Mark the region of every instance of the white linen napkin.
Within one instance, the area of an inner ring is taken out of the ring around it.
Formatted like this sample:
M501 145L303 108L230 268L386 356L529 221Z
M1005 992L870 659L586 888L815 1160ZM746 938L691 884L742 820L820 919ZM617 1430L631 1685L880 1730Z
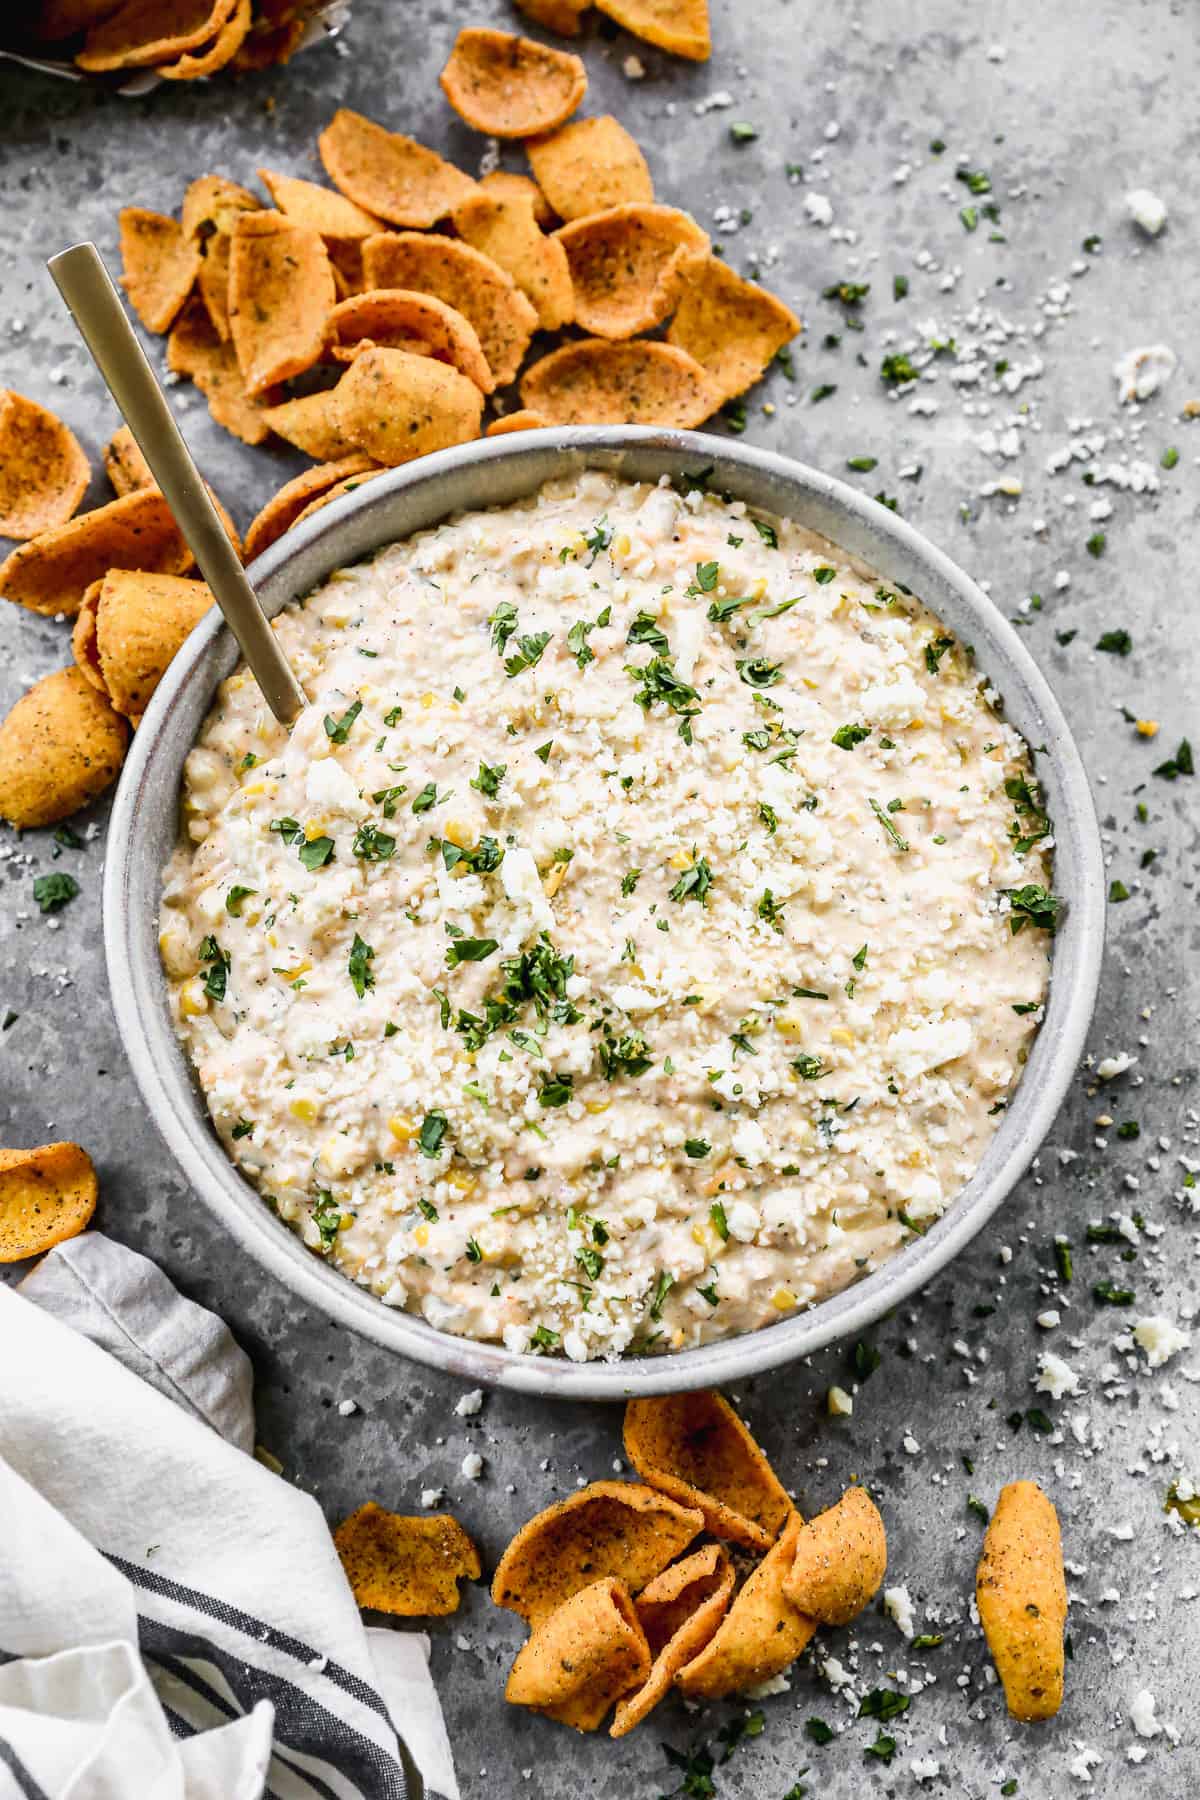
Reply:
M0 1286L0 1795L29 1800L371 1800L460 1800L450 1749L428 1666L428 1638L411 1632L364 1629L318 1504L255 1461L249 1362L219 1319L181 1296L155 1264L93 1231L54 1249L17 1290Z

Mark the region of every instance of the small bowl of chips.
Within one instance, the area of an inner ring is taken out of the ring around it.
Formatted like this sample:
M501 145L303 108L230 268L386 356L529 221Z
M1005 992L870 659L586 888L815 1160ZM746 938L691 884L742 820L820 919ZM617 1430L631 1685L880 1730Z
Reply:
M402 466L380 469L373 440L298 477L253 525L251 577L268 617L339 570L456 514L507 505L534 494L548 480L593 467L634 481L696 483L701 471L714 490L797 522L872 568L885 583L915 592L960 639L1003 695L1007 717L1040 751L1039 776L1055 821L1055 885L1065 901L1045 1018L1027 1070L976 1174L935 1225L879 1270L809 1310L759 1330L684 1350L604 1363L517 1352L492 1342L470 1341L389 1306L310 1252L228 1160L176 1035L158 948L161 873L175 846L183 764L238 648L214 611L204 613L152 693L128 754L109 829L103 923L115 1014L142 1096L189 1183L217 1213L233 1256L251 1255L300 1298L373 1341L470 1382L565 1398L625 1399L732 1384L856 1334L930 1281L976 1235L1040 1147L1081 1056L1098 981L1105 899L1098 831L1080 758L1053 695L1015 632L983 593L915 530L889 510L826 475L780 456L672 425L581 425L623 401L621 363L591 368L592 344L627 358L638 394L688 395L697 379L732 384L742 379L734 350L728 370L694 374L670 339L579 340L549 353L567 366L561 378L542 375L536 362L523 381L524 428L438 448ZM761 1550L786 1531L785 1500L730 1422L681 1405L654 1417L634 1417L629 1455L644 1482L655 1490L654 1515ZM367 428L383 434L399 395L412 392L410 363L423 369L423 379L480 389L456 366L402 346L418 335L434 335L446 324L439 313L414 303L376 300L344 315L347 347L371 341L345 364L333 422L359 441ZM100 579L85 569L79 604L84 690L92 643L101 669L119 645L142 642L147 603L163 588L182 623L187 597L165 560L137 582ZM593 1593L594 1617L559 1622L566 1642L575 1629L599 1632L619 1661L637 1641L619 1594ZM719 1429L728 1489L703 1473L688 1445ZM58 604L59 559L29 576L29 604ZM696 1693L725 1691L726 1674L697 1667L689 1678ZM698 291L696 332L729 297ZM697 1605L720 1586L720 1569L695 1570ZM777 1603L774 1564L746 1605ZM136 669L122 691L131 706L141 703ZM388 236L388 256L408 255L402 234ZM288 340L262 345L262 355L288 356ZM524 1568L533 1614L537 1569Z

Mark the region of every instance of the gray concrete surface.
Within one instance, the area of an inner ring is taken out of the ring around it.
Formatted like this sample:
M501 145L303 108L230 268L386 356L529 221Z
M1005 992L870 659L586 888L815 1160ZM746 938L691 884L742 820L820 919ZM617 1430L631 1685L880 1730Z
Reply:
M1115 906L1092 1053L1137 1055L1133 1070L1102 1088L1085 1066L1037 1169L969 1253L921 1299L871 1335L882 1362L858 1391L852 1420L827 1419L825 1389L852 1376L842 1350L750 1385L738 1398L804 1508L821 1508L854 1473L870 1482L888 1516L892 1580L908 1586L921 1631L944 1633L940 1647L911 1653L891 1621L872 1612L793 1670L790 1692L762 1702L765 1727L713 1775L719 1796L909 1794L1184 1798L1200 1783L1200 1531L1173 1530L1162 1509L1168 1483L1188 1471L1200 1486L1200 1341L1157 1372L1114 1345L1134 1318L1159 1312L1184 1325L1197 1311L1200 1220L1180 1157L1197 1158L1196 785L1151 775L1184 735L1200 741L1195 555L1199 427L1182 410L1199 393L1196 11L1164 0L1074 0L1035 9L1017 0L842 8L786 0L714 1L716 53L709 67L684 66L606 30L584 38L594 108L616 110L646 147L661 197L691 207L740 268L756 267L807 319L791 386L778 371L749 398L747 436L832 469L874 455L877 470L850 478L896 498L903 513L987 583L1049 675L1085 750L1122 903ZM79 1138L102 1171L101 1226L160 1260L188 1292L225 1313L255 1358L261 1438L335 1519L368 1495L403 1511L437 1485L493 1560L519 1519L584 1479L609 1474L620 1447L616 1413L489 1397L476 1420L455 1417L456 1386L352 1340L235 1260L172 1168L142 1112L111 1024L98 934L104 807L83 850L57 851L50 833L0 834L0 1018L0 1133L5 1144ZM41 267L45 255L84 235L114 253L119 204L177 207L187 178L211 168L247 181L259 164L316 175L315 133L339 102L358 107L474 166L483 146L444 105L435 78L463 15L444 2L358 0L346 39L265 76L121 102L0 66L0 380L62 411L95 456L116 421ZM499 1695L520 1629L478 1590L431 1635L465 1796L668 1795L681 1782L660 1747L700 1745L744 1707L690 1715L672 1702L627 1741L584 1740L504 1706ZM1072 1595L1066 1705L1054 1723L1025 1729L1008 1721L968 1607L981 1524L966 1503L1021 1475L1041 1480L1061 1511ZM236 444L213 427L198 396L177 389L178 410L200 459L243 525L296 462ZM0 624L0 703L69 656L66 627L7 608ZM1136 411L1118 408L1111 364L1124 350L1162 340L1181 360L1165 390ZM860 1695L882 1684L913 1694L890 1766L863 1754L878 1727L855 1716ZM889 397L878 372L884 354L952 338L916 391L925 411ZM32 877L54 866L77 875L81 896L54 920L32 906ZM1148 242L1124 216L1123 194L1152 187L1172 209L1163 237ZM1080 1393L1057 1401L1034 1390L1038 1353L1051 1346L1078 1373ZM1087 1221L1138 1212L1137 1244L1087 1245ZM1151 465L1161 491L1086 483L1086 469ZM822 291L837 280L870 281L858 333ZM1177 1736L1137 1737L1129 1710L1143 1688ZM1131 1311L1096 1304L1090 1288L1107 1275L1137 1290ZM954 177L956 163L991 173L992 195L974 198ZM1082 432L1100 439L1055 474L1046 463ZM1074 1244L1074 1280L1054 1279L1054 1234ZM1128 657L1095 652L1099 634L1128 629ZM471 21L508 22L503 0L479 0ZM994 378L1041 362L1012 396ZM839 1734L822 1748L804 1730L815 1715ZM1041 1405L1051 1434L1007 1417ZM480 1483L459 1474L471 1449L487 1458ZM1129 717L1161 721L1155 741L1139 738ZM969 232L961 208L999 206ZM755 125L756 141L734 144L730 123ZM833 1692L826 1655L851 1677ZM1020 497L981 490L1017 479Z

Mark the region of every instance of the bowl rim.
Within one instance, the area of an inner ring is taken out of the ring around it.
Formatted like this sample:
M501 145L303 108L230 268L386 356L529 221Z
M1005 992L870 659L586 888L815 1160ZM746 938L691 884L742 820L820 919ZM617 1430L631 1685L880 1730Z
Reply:
M775 1368L860 1333L921 1289L967 1246L1011 1192L1047 1136L1083 1053L1099 983L1105 930L1104 875L1098 824L1082 758L1053 692L1019 635L978 585L910 523L836 478L775 452L692 431L629 426L553 428L480 439L390 470L320 510L264 551L248 570L255 589L282 579L338 528L398 494L432 487L479 464L536 462L546 451L620 475L620 453L645 449L674 459L681 473L704 461L726 464L834 511L897 557L917 563L973 617L1004 666L1004 689L1017 688L1038 719L1057 794L1053 816L1069 830L1077 877L1067 897L1072 967L1068 984L1052 975L1046 1014L1033 1049L1049 1041L1036 1085L1028 1068L980 1167L930 1230L860 1282L787 1319L695 1348L611 1362L542 1357L436 1330L419 1317L391 1307L313 1255L236 1171L206 1117L199 1127L180 1088L195 1096L181 1046L157 1056L152 1011L164 1003L161 965L150 971L139 926L147 900L134 875L142 839L154 828L147 796L171 713L206 680L205 713L214 689L205 661L227 632L215 607L175 656L134 737L112 808L104 868L103 931L112 1002L120 1037L144 1102L188 1184L205 1200L233 1240L302 1300L377 1344L462 1380L553 1399L609 1400L730 1383ZM449 503L430 517L446 518L464 509ZM376 550L397 537L385 529L375 541ZM157 938L159 891L150 896ZM297 577L293 598L314 585ZM508 503L479 499L478 510Z

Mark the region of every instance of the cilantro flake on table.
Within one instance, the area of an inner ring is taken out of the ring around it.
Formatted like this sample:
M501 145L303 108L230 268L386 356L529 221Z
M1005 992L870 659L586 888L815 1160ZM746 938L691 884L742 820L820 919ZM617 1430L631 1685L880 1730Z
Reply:
M49 874L37 877L33 883L33 896L42 913L47 915L59 910L79 894L80 888L75 878L65 871L55 871Z

